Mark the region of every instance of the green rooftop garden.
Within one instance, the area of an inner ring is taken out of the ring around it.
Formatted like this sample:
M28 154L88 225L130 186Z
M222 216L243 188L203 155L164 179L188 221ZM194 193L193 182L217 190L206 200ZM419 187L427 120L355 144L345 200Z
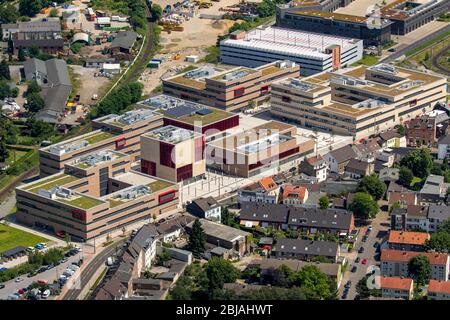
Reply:
M85 140L90 144L94 144L99 142L110 138L113 137L113 134L106 132L99 132L99 133L89 136L83 139Z
M152 192L156 192L163 189L173 185L174 184L166 181L161 180L157 180L153 182L147 185L149 186Z
M77 197L73 199L69 199L59 198L57 200L64 203L83 209L89 209L93 207L103 203L104 201L81 195L79 197L77 194Z
M213 112L205 115L196 114L192 115L186 115L179 117L172 117L168 114L167 117L184 122L192 124L196 121L202 123L202 125L206 125L227 118L232 115L228 112L217 109L208 108ZM157 111L164 113L164 111L160 110Z
M41 189L49 190L54 187L58 186L62 186L78 179L77 177L69 175L63 174L61 174L51 179L45 179L39 180L39 181L28 186L25 186L23 189L30 192L36 193Z

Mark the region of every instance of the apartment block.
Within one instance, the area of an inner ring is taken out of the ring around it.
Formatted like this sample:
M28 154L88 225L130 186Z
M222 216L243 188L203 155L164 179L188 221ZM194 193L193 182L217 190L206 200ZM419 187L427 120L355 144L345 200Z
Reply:
M250 67L258 67L268 63L280 60L289 60L300 65L300 73L304 76L311 75L325 71L333 71L351 64L362 59L363 53L363 41L358 39L353 39L329 35L325 35L311 32L304 32L290 29L268 26L263 26L247 32L243 31L232 33L229 38L220 42L220 58L221 62L228 64Z
M95 131L46 147L39 149L40 165L40 176L44 177L62 172L65 164L77 158L92 152L106 149L110 149L123 152L132 156L132 161L138 160L140 155L140 136L144 133L163 125L163 115L147 109L138 109L127 112L120 116L112 114L93 120L92 125Z
M429 300L450 300L450 281L444 281L430 280L427 291L427 296Z
M446 78L440 75L430 74L385 64L369 67L361 66L345 71L319 74L301 79L290 79L278 81L271 85L271 112L274 116L295 121L306 127L347 135L351 135L358 139L382 132L426 112L431 111L436 104L445 101L447 93Z
M410 300L413 298L414 288L414 284L413 279L409 278L391 277L381 277L380 282L382 297L390 299L399 299Z
M255 68L239 67L228 70L217 67L213 67L205 66L162 80L164 93L173 96L200 103L226 111L233 111L246 108L251 104L259 105L269 98L270 84L274 81L290 77L298 77L300 74L300 67L294 63L289 61L278 61Z
M205 139L203 134L171 125L154 130L141 136L141 171L145 173L171 181L177 182L194 180L203 177L206 171L205 148Z
M428 233L421 232L403 231L391 230L389 233L388 243L389 249L395 250L408 251L416 251L418 252L425 251L425 245L427 240L429 240L430 236Z
M408 266L409 261L414 257L418 255L426 256L429 260L432 268L432 272L431 279L446 281L449 279L449 269L450 259L448 253L435 253L417 252L386 249L381 252L381 276L398 277L406 277L409 275Z
M325 241L317 241L283 238L278 240L272 251L272 255L278 258L287 259L297 259L306 261L310 261L318 257L322 257L327 258L331 263L336 263L339 256L340 255L339 244L335 242Z
M75 239L82 240L88 240L121 228L133 223L150 218L155 215L175 209L178 204L178 186L172 182L144 174L131 169L131 165L133 156L122 152L107 149L88 154L72 160L65 165L64 172L48 176L16 188L17 212L17 221L32 226L36 226L57 233L65 232Z
M208 166L217 170L222 171L228 174L243 177L248 177L256 175L268 169L314 152L315 146L314 141L308 138L296 136L297 130L295 126L289 125L276 121L270 121L257 127L238 133L226 136L225 138L214 140L209 143L206 154Z

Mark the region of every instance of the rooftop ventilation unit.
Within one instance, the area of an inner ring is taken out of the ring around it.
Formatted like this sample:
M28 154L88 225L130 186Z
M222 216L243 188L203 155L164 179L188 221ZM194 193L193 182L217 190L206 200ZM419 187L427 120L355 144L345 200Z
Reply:
M206 68L201 68L190 71L186 73L185 73L184 77L194 79L196 79L211 76L215 73L214 69L210 67L204 67Z
M151 110L139 109L140 110L135 110L127 112L117 118L117 121L124 124L128 125L133 124L137 122L147 120L155 116L155 115Z
M309 91L315 88L315 86L311 84L304 82L298 79L292 79L288 82L288 86L304 91Z
M123 192L118 194L115 198L123 199L124 200L128 200L135 199L139 197L144 194L147 194L151 192L151 190L148 186L140 185L138 186L136 186Z
M398 71L394 66L387 64L378 64L380 65L373 66L371 69L371 70L381 72L392 74L394 75L398 73Z
M241 70L238 70L231 72L224 75L222 78L227 81L231 81L234 80L239 79L248 75L249 73L246 71Z
M84 148L90 144L85 140L81 140L83 141L76 141L76 142L59 145L54 146L50 147L49 152L54 154L61 155L75 151Z

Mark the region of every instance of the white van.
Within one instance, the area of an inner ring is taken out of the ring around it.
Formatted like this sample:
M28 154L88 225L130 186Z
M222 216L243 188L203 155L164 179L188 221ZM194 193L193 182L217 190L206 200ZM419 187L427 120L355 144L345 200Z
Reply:
M71 265L67 268L75 272L76 271L80 269L80 267L76 265L73 264Z
M107 260L107 264L108 266L112 266L113 264L113 262L112 257L108 257Z
M48 289L43 292L41 297L44 299L48 298L50 295L50 290Z

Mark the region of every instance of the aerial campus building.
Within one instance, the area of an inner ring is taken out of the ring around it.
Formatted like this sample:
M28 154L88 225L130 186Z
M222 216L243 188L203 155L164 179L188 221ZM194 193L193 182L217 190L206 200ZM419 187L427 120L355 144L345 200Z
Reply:
M133 156L125 153L108 149L100 151L95 151L80 157L74 158L65 164L63 172L48 176L16 188L17 212L17 220L22 223L46 229L60 235L66 233L78 240L88 240L121 228L138 221L148 219L155 215L175 209L178 204L178 186L173 182L147 175L131 169Z
M39 149L40 163L40 175L43 177L61 172L64 168L65 163L72 161L73 159L97 150L106 149L120 150L122 152L131 155L134 160L139 158L140 150L140 136L144 133L163 125L163 115L144 108L140 108L132 111L127 112L119 116L113 114L98 118L92 121L94 131L47 147Z
M222 63L252 67L258 67L268 63L280 60L290 60L300 65L300 71L301 75L310 75L325 71L333 71L351 64L363 58L363 42L362 40L339 37L269 26L267 27L259 27L248 32L242 31L237 31L231 34L230 38L220 41L220 59Z
M287 79L272 84L271 95L271 114L281 118L295 120L305 127L314 128L340 134L351 135L357 139L378 133L433 109L438 102L445 102L447 94L446 78L438 75L429 74L385 64L381 64L370 67L362 66L345 71L329 73L323 73L301 79Z
M242 177L248 177L256 175L268 169L288 162L311 153L315 151L315 144L313 140L297 136L297 130L295 126L290 125L276 121L270 121L251 129L226 136L226 137L209 142L206 150L207 166L213 169L224 172L231 175Z
M175 97L162 94L150 98L137 103L164 115L163 122L165 126L171 125L209 135L215 134L237 126L239 125L239 115L221 110L216 108L212 108L205 105L185 100Z
M141 171L150 175L160 177L175 182L188 181L203 177L206 171L206 163L204 155L205 145L205 139L203 134L190 130L176 127L172 125L168 125L154 130L141 136Z
M200 103L226 111L233 111L242 109L247 107L252 103L258 105L267 100L269 95L270 85L273 81L290 77L298 77L300 68L297 64L289 61L278 61L255 68L239 67L228 70L217 67L205 66L171 77L162 80L164 93L173 96Z
M389 42L391 38L391 26L392 22L388 19L376 17L363 17L332 12L328 12L317 10L304 10L303 8L289 7L277 7L276 25L280 27L319 33L363 40L365 46L370 45L381 45Z

